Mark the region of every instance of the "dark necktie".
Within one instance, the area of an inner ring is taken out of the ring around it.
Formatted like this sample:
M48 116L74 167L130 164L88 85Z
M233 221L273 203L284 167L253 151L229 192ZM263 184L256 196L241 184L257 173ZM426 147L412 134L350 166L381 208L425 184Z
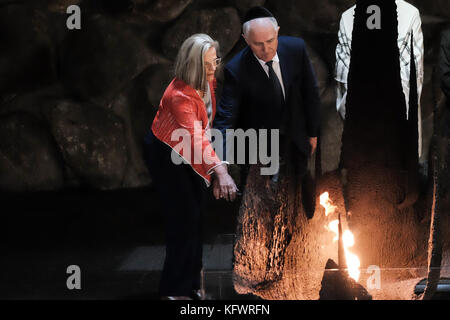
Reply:
M280 102L279 107L282 107L284 104L284 98L282 88L279 79L274 70L272 65L274 61L269 61L265 63L268 66L269 70L269 79L271 82L276 96L276 100Z

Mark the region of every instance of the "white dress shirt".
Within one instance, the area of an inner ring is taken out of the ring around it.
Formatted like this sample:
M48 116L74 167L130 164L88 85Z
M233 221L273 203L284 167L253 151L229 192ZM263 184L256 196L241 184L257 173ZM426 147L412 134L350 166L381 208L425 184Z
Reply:
M284 98L286 98L285 95L285 91L282 76L281 71L278 54L276 54L272 60L273 62L272 66L274 70L274 71L278 78L281 86ZM269 68L266 64L266 62L260 59L255 55L254 54L255 57L261 65L263 69L269 78Z

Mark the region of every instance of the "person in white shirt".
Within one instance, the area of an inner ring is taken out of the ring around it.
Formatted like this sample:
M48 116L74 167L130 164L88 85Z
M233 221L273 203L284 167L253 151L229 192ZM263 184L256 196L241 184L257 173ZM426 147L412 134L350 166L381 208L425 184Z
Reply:
M424 50L423 35L421 27L421 20L419 10L405 1L401 0L396 0L398 19L398 44L400 56L400 69L402 84L406 105L406 113L405 117L408 118L410 87L411 54L412 50L411 45L411 34L413 38L414 50L414 59L416 67L418 107L418 154L420 158L422 154L422 130L420 100L423 85L424 65L423 61L424 57ZM349 71L351 56L352 36L355 10L356 4L342 14L340 22L340 27L338 35L338 43L336 49L336 70L335 79L337 82L337 99L336 104L337 110L343 119L345 120L347 92L347 80Z

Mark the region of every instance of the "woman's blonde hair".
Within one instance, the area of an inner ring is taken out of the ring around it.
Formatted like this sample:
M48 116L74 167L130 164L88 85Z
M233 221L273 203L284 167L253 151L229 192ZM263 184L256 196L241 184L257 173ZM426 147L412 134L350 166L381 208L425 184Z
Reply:
M219 43L206 34L194 34L184 41L177 55L175 63L175 77L183 81L196 90L206 90L207 86L207 81L204 63L204 59L205 53L213 46L218 53L219 49Z

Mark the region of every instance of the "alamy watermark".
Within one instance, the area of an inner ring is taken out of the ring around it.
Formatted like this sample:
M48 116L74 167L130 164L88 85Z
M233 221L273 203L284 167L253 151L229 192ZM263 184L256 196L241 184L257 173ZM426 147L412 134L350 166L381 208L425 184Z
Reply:
M174 147L172 151L171 158L174 164L178 165L186 161L192 164L212 164L210 156L213 150L220 159L224 159L224 152L226 152L226 160L231 164L255 164L259 163L264 166L260 169L261 175L273 175L277 173L279 169L280 157L279 153L280 149L280 134L278 129L271 129L269 134L268 129L249 129L244 131L243 129L227 129L225 134L226 138L226 150L224 150L223 135L221 131L213 128L205 131L207 137L211 142L211 147L202 148L203 138L202 121L195 121L193 136L189 130L182 128L177 129L172 132L171 139L174 142L178 142ZM270 156L269 151L268 140L270 134ZM184 157L179 157L181 153ZM248 163L246 160L248 154Z
M66 272L66 273L71 275L66 279L66 285L69 290L81 290L81 268L77 265L71 265L67 267Z
M380 290L381 288L381 268L378 266L374 265L370 265L367 269L366 273L371 275L367 280L367 289L371 290L375 289Z
M67 18L66 22L66 26L69 30L73 30L75 29L80 30L81 28L81 8L77 5L71 5L66 9L66 13L71 15Z

